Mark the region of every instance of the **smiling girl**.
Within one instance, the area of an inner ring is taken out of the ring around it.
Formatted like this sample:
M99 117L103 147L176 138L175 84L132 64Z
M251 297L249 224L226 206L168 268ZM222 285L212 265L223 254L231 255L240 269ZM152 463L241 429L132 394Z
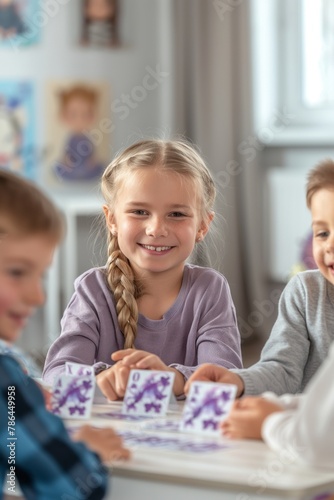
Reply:
M43 376L49 381L62 372L66 361L95 364L98 384L105 395L111 400L123 397L131 368L175 371L174 393L178 396L182 395L185 382L200 363L211 362L230 368L241 367L240 338L236 321L235 310L227 281L218 271L185 263L196 245L205 238L214 215L215 186L209 171L199 154L187 142L147 140L134 144L117 156L104 172L102 179L102 192L106 202L103 208L108 232L108 259L106 267L89 270L76 280L74 294L64 314L61 335L49 349Z

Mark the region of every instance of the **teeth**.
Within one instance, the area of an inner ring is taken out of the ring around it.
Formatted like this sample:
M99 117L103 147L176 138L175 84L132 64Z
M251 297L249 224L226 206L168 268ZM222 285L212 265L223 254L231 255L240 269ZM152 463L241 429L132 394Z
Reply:
M168 246L162 246L158 247L147 245L143 245L143 247L149 250L154 251L160 252L163 251L168 250L172 247Z

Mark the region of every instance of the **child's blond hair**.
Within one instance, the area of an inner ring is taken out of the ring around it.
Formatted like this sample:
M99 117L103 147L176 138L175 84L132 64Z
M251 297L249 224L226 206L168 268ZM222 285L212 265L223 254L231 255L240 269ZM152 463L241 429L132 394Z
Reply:
M117 194L122 183L131 172L154 166L164 172L171 172L179 174L182 180L186 177L196 183L199 205L198 209L200 218L208 224L212 213L216 192L214 182L208 169L198 152L186 141L143 140L129 147L112 161L103 174L101 187L103 196L110 210L114 211L117 200ZM117 315L120 328L124 336L124 348L134 347L134 343L137 331L138 309L136 299L140 294L141 283L136 281L129 261L120 250L117 236L108 231L108 247L107 278L108 284L115 297Z
M322 161L313 169L309 173L307 177L306 195L307 207L310 208L313 195L318 191L322 189L334 189L334 161L330 159L327 159Z

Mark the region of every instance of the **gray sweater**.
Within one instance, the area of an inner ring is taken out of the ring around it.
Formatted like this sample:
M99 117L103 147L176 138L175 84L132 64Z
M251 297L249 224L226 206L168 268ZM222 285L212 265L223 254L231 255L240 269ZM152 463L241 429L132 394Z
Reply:
M245 385L245 394L259 394L269 390L278 394L302 392L308 383L327 356L331 342L334 340L334 286L324 278L318 269L300 273L291 279L283 291L279 302L278 317L269 338L264 347L259 362L247 369L235 369L231 370L241 376Z

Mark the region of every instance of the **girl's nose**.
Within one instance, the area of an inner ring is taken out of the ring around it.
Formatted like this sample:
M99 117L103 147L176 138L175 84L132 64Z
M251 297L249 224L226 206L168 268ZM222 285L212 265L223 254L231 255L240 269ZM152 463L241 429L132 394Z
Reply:
M149 219L146 229L146 234L149 236L155 237L155 238L163 236L167 236L168 232L166 223L163 218L156 217Z

